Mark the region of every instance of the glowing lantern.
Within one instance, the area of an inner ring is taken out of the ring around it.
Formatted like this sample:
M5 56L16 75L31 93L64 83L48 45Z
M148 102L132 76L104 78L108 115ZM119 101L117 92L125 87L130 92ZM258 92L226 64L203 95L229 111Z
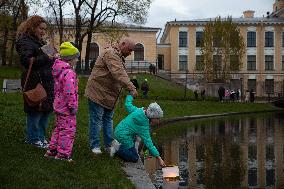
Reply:
M169 166L162 168L163 176L167 181L171 181L179 178L179 170L178 166Z

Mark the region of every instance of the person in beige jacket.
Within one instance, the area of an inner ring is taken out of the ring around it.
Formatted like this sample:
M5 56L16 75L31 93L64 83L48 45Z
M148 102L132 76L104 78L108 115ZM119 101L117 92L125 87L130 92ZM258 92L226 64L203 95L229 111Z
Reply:
M113 119L114 107L122 89L123 88L127 89L133 97L136 97L138 94L135 88L127 74L125 64L125 58L130 55L133 50L134 50L135 44L131 39L125 38L127 39L122 39L119 43L113 46L106 49L97 59L91 74L88 80L85 91L85 95L88 99L89 111L89 143L93 153L98 154L102 153L100 147L100 131L103 127L103 131L104 145L105 149L109 149L111 145L113 138Z

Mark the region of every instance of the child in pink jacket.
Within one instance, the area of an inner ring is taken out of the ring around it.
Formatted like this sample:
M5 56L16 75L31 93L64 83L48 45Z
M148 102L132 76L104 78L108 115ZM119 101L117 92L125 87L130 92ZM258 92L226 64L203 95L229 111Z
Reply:
M77 48L73 46L70 42L63 42L60 47L60 59L56 60L53 66L52 74L55 82L54 89L55 98L53 105L56 118L55 127L52 134L49 146L49 148L44 156L62 160L73 161L71 158L72 150L75 136L76 128L76 113L78 109L78 82L76 74L73 69L80 54Z

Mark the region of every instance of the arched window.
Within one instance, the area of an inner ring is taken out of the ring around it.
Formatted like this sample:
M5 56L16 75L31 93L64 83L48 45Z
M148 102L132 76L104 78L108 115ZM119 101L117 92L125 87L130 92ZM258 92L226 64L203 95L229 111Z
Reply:
M144 48L142 44L139 43L135 45L134 52L134 61L143 61L144 59Z
M95 62L96 60L99 55L99 47L97 43L91 43L90 46L90 54L89 58L92 62L94 60Z
M97 58L99 55L99 47L97 43L90 43L90 50L89 59L91 63L90 66L91 70L95 64L95 62Z

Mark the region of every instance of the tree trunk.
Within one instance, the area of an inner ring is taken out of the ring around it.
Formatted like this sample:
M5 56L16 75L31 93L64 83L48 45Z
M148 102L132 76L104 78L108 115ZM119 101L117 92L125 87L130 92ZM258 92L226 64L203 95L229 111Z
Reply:
M4 28L3 43L1 55L2 61L2 65L5 66L6 64L6 53L8 38L8 32L9 34L8 28Z
M76 9L75 12L76 27L75 30L76 34L75 32L75 44L76 44L78 49L80 53L80 56L77 62L76 68L76 72L79 73L81 72L81 49L83 48L79 48L83 45L80 45L80 41L81 33L80 35L81 29L81 21L80 14L78 9Z
M87 74L90 70L88 69L90 69L89 66L89 62L90 50L90 46L92 38L92 32L89 32L87 36L88 36L87 39L86 51L85 60L85 70Z
M64 22L63 24L63 15L62 6L63 6L61 1L59 1L59 17L60 21L58 22L60 22L59 29L59 37L60 43L59 43L60 45L63 41L63 28L64 30L63 26Z
M15 40L15 35L13 35L10 49L9 64L10 65L14 64L13 63L14 58L14 54Z
M11 41L10 53L9 60L9 65L12 65L13 64L14 56L14 51L16 38L17 28L17 20L19 11L16 16L15 18L14 16L13 25L13 31L12 31L13 33Z

